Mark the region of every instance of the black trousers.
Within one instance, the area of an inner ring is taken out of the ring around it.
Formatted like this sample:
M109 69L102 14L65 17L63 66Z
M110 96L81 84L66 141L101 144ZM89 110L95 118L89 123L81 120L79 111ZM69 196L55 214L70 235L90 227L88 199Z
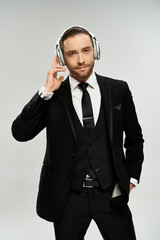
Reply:
M59 219L54 222L54 228L55 232L56 240L84 240L84 237L91 221L93 219L96 223L104 240L135 240L136 238L131 213L127 204L121 209L114 209L110 204L110 200L112 192L112 188L106 191L103 191L99 188L83 188L82 192L77 192L73 190L70 190L69 196L67 201L63 212Z

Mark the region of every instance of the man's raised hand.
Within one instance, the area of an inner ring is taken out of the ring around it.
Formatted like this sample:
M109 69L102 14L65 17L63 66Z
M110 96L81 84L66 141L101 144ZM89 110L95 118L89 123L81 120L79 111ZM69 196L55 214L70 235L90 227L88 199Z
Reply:
M58 79L57 77L57 73L60 72L64 72L68 69L60 65L59 64L57 57L56 55L53 60L53 62L51 68L48 72L46 82L44 86L47 92L53 92L59 88L64 78L64 77L62 74Z

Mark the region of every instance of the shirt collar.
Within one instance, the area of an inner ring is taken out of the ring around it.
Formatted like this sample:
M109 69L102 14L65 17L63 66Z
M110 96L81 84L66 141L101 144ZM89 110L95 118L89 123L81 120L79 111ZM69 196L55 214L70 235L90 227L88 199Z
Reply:
M85 82L89 84L89 86L90 86L95 89L97 84L98 84L97 81L97 79L95 74L94 71L91 75ZM69 75L69 79L71 90L72 93L80 82Z

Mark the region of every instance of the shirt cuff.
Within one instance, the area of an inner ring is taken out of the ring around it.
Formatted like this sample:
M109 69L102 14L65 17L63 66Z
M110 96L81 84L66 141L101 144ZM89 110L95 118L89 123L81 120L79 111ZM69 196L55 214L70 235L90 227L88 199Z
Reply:
M138 184L138 180L134 178L131 178L130 181L130 183L134 184L136 186Z
M54 93L52 92L47 92L45 88L43 86L39 91L38 93L40 97L44 99L44 100L48 100L51 99Z

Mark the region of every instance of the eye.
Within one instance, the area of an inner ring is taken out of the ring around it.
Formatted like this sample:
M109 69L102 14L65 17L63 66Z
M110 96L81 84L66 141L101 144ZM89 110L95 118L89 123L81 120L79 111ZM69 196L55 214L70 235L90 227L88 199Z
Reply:
M91 50L87 48L88 49L84 49L84 52L87 53Z
M73 56L75 53L76 52L71 52L70 51L69 56Z

